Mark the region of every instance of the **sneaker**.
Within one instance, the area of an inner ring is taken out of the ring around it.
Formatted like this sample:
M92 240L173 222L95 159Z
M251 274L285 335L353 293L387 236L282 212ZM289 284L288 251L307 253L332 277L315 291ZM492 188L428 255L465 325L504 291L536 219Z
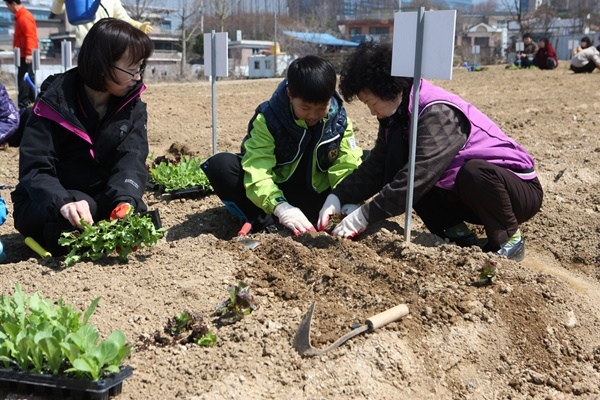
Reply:
M499 250L496 251L497 254L504 256L511 260L519 262L523 260L525 256L525 245L524 241L519 232L510 238L507 242L501 245Z
M500 255L507 257L509 259L516 261L523 261L525 254L525 248L524 239L522 238L520 230L517 230L517 232L511 236L507 242L498 247L493 248L487 243L483 248L483 252L493 252Z
M449 228L440 233L436 234L439 238L445 239L461 247L469 247L477 244L477 237L474 232L471 231L464 222Z

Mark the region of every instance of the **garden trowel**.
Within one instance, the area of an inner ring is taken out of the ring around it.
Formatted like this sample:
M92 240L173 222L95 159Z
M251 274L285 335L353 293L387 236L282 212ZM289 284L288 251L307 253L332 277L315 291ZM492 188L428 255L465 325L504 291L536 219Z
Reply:
M253 249L259 245L259 241L249 238L246 237L249 232L250 232L252 228L252 224L249 222L245 222L240 229L237 235L237 241L242 244L247 248L249 249Z
M297 332L294 337L294 347L301 356L317 356L328 352L338 347L348 340L364 332L371 332L390 323L398 320L408 315L409 311L407 305L403 304L394 307L367 319L365 324L354 329L341 337L328 347L324 349L317 349L311 346L310 341L310 329L315 306L314 302L308 312L302 319Z

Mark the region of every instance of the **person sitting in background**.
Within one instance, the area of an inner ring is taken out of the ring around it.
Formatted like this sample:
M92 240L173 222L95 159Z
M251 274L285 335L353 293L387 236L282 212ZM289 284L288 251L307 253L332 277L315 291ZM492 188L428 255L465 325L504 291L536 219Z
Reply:
M558 59L555 51L551 43L548 38L542 38L539 42L539 48L536 54L535 59L537 67L541 69L547 69L551 70L557 68L558 64Z
M83 40L93 25L103 18L114 18L122 20L129 23L143 32L147 34L151 33L153 29L149 22L139 22L132 19L123 6L120 0L101 0L100 5L96 14L95 21L83 24L74 25L76 32L76 48L78 49L82 46ZM65 7L64 0L54 0L51 9L52 14L61 14L65 13Z
M405 210L408 186L409 142L413 108L412 84L420 84L414 182L414 210L432 233L462 246L470 246L477 243L477 238L464 222L484 225L488 241L484 249L518 261L524 257L525 247L518 224L531 218L540 210L543 196L542 188L535 171L533 158L483 113L461 98L423 79L414 82L413 78L391 76L392 44L369 41L361 43L346 61L341 72L340 91L347 102L357 98L366 105L379 122L379 130L375 145L363 163L337 186L327 198L320 212L318 226L321 232L329 223L330 217L344 208L356 208L333 229L332 235L351 238L361 233L372 223L403 214ZM364 202L360 207L352 206Z
M580 52L592 46L592 42L590 38L587 35L580 40L580 45L575 49L573 49L573 56L577 55Z
M316 229L308 219L318 215L319 207L332 189L361 164L362 150L356 146L351 120L347 116L341 99L335 90L337 78L334 66L328 61L320 57L310 55L293 61L288 68L287 77L279 85L269 100L259 105L248 125L248 132L242 143L242 154L218 153L203 163L202 168L216 193L232 214L252 224L253 232L265 231L270 232L276 229L272 215L276 216L281 224L297 235Z
M18 130L20 121L20 115L9 96L4 85L0 83L0 147L5 146L10 146L17 147L19 142L15 143L14 138L15 134Z
M522 68L526 68L530 66L535 65L535 56L538 50L538 46L532 39L530 33L525 33L523 36L524 50L517 53L517 57L514 64Z
M585 48L572 57L571 61L570 68L574 73L592 73L596 68L600 69L600 51L596 47L590 46Z
M131 206L137 211L147 211L142 199L148 175L146 160L149 153L147 135L147 110L139 95L146 88L142 81L146 63L153 50L152 42L146 34L126 22L112 18L99 20L90 30L83 43L78 58L78 66L61 74L52 75L46 79L26 125L20 147L19 182L12 194L15 228L25 237L30 236L52 253L63 254L69 250L57 243L62 232L83 229L82 220L89 224L100 219L124 217Z

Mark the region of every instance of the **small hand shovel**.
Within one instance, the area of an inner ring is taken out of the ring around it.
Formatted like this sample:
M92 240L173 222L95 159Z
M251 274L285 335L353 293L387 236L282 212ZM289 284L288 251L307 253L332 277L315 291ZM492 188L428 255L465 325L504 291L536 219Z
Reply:
M249 249L253 249L259 245L259 242L256 240L244 237L251 231L252 227L252 226L250 222L245 222L241 228L237 235L237 241L244 245L245 247Z
M371 332L390 323L401 319L409 314L409 310L406 304L402 304L394 307L367 319L365 324L353 330L341 337L325 349L317 349L312 347L310 343L310 329L315 306L314 302L308 312L302 319L297 332L294 337L294 347L301 356L317 356L328 352L338 347L348 340L364 332Z

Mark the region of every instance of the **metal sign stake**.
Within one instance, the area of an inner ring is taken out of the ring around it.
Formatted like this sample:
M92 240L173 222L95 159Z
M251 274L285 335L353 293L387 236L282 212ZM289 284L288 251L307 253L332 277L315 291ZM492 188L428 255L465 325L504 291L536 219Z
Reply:
M408 184L406 198L405 223L405 241L410 243L411 237L411 231L412 211L414 188L414 177L417 137L417 130L418 124L420 83L422 63L424 28L424 19L425 11L424 7L420 7L418 11L417 20L417 37L415 55L413 90L413 105L411 121L411 129L409 149Z

